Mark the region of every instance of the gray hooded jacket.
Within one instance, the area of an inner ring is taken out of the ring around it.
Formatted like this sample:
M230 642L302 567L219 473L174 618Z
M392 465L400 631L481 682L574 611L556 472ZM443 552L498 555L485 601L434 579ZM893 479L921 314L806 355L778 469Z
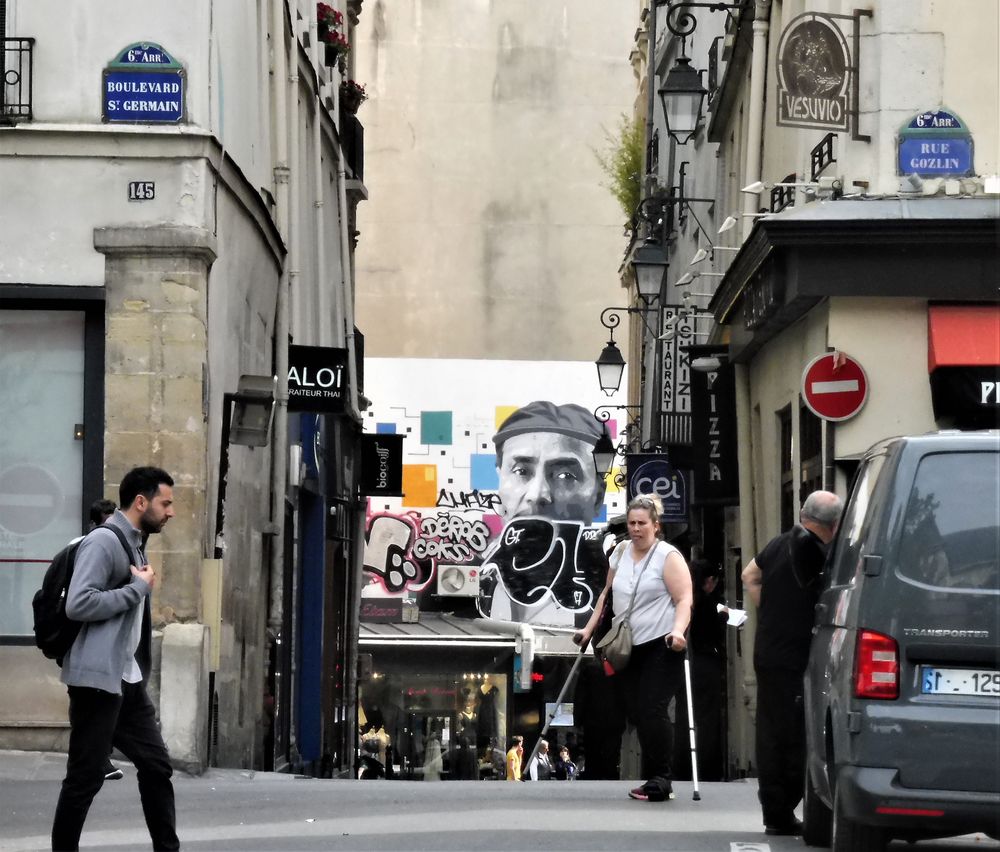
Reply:
M121 694L121 683L133 651L131 644L136 619L143 619L151 588L145 581L131 574L130 564L141 566L143 562L140 551L141 534L119 509L106 523L114 525L123 532L133 551L131 564L116 536L109 530L96 529L84 538L77 550L73 575L67 594L66 613L69 618L83 623L78 636L63 660L61 681L67 685L97 688L110 693ZM140 648L149 641L145 634L140 641ZM144 675L149 672L139 661ZM149 629L145 624L143 633L148 635Z

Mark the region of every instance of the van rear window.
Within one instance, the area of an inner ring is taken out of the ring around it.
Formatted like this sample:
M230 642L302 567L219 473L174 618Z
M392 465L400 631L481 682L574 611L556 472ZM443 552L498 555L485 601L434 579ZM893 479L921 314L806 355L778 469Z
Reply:
M971 590L980 589L995 594L1000 586L1000 453L969 453L930 454L920 462L907 505L897 569L909 579L936 587Z

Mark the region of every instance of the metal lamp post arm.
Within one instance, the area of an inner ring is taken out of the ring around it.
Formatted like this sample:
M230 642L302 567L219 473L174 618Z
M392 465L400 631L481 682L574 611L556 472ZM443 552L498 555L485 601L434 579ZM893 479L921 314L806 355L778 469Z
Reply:
M601 312L600 321L603 326L611 331L613 336L613 329L617 327L621 324L621 314L639 314L646 330L651 336L654 335L654 330L647 320L646 315L658 312L654 309L641 308L631 307L607 307Z

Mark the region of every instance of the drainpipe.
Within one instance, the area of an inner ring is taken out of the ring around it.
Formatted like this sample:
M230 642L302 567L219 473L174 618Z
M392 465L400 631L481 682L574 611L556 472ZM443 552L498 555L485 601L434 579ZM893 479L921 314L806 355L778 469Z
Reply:
M284 561L284 528L288 449L287 442L288 304L290 257L285 253L276 298L274 335L276 374L276 384L273 429L271 480L271 516L269 528L272 540L270 559L270 589L271 601L268 617L268 628L272 640L279 634L282 623L282 600ZM275 175L278 229L287 248L289 238L290 176L288 162L288 141L284 130L287 126L287 62L283 40L285 25L283 0L271 0L271 28L274 35L275 111L280 132L276 134L276 156Z
M313 342L318 345L335 345L339 340L335 337L331 340L324 332L331 328L330 321L329 285L327 279L327 269L325 248L324 185L324 173L322 153L322 84L321 80L324 66L321 51L322 46L318 37L318 20L317 13L313 12L310 22L313 63L316 75L315 103L313 121L313 146L315 229L316 249L316 336ZM336 328L336 318L334 318L333 330Z
M770 0L756 0L752 26L753 40L751 54L751 70L747 128L747 155L742 185L748 185L761 179L761 154L763 143L763 122L768 49L769 21L771 6ZM759 200L756 195L744 194L743 203L743 214L754 214ZM742 239L746 241L755 220L750 216L742 216Z

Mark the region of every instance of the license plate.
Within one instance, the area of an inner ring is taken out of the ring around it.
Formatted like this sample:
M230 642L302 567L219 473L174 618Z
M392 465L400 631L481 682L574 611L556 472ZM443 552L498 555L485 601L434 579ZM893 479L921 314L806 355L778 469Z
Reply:
M926 694L936 694L982 696L1000 697L1000 671L984 669L963 669L930 667L924 666L921 670L921 693Z

